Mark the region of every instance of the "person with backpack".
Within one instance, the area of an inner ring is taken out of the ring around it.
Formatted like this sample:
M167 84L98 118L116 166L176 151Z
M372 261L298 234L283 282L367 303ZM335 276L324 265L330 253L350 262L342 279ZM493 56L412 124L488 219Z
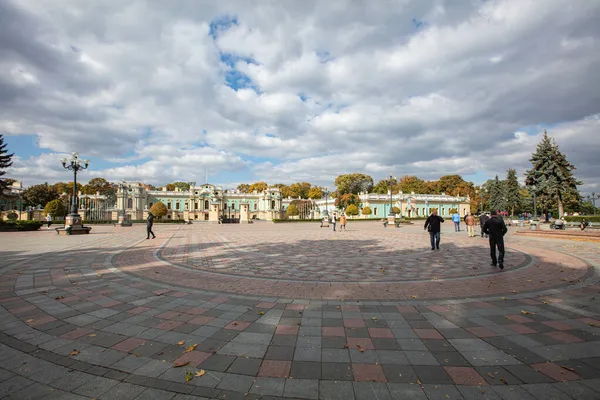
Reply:
M456 212L452 215L452 221L454 222L455 232L459 232L460 230L460 223L461 219L459 214L460 213Z
M485 223L489 220L489 218L486 213L481 213L479 217L480 227L481 233L481 237L484 237L484 233L486 238L489 236L484 232L484 227Z
M491 218L485 222L483 229L489 237L490 252L492 261L490 265L494 266L498 265L500 269L504 269L504 256L505 254L504 241L503 237L508 231L503 219L499 217L497 211L491 211ZM498 257L496 257L496 246L498 249Z
M437 214L437 210L434 210L425 222L424 229L428 231L430 235L431 246L431 250L439 249L441 225L445 220Z

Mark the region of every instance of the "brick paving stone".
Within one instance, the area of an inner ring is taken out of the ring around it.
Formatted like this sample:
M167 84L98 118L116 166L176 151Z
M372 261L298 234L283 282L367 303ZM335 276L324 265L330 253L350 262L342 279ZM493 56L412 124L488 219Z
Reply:
M290 376L290 370L293 362L287 361L267 360L263 360L258 371L258 376L264 377L279 378L285 378Z
M297 380L288 379L285 384L284 393L284 397L300 398L305 399L318 399L319 395L319 381L307 379Z
M256 376L259 372L260 367L262 362L260 358L256 358L238 357L230 366L226 371L233 374L240 374L245 375Z
M491 389L493 388L478 386L460 386L456 386L456 387L465 400L502 400L499 394Z
M385 400L391 400L391 396L388 388L385 383L367 382L353 382L355 398L358 400L378 399Z
M424 384L423 388L429 400L463 400L464 398L461 393L457 390L455 386L444 384Z
M254 377L243 375L238 375L229 373L225 374L221 382L217 385L217 389L221 389L228 390L236 392L247 393L250 389L254 383Z
M354 390L353 386L351 382L343 381L319 381L319 399L324 400L345 400L354 398Z
M600 394L594 390L578 382L565 382L561 383L553 384L553 387L560 390L570 396L574 399L581 400L598 400Z
M259 377L255 379L255 380L251 389L250 388L250 393L269 396L282 396L284 391L285 381L284 379Z
M543 363L531 364L531 367L535 370L540 372L550 377L559 382L566 381L570 381L582 379L576 373L572 372L568 369L562 367L558 364L549 362Z
M487 385L486 381L479 374L475 369L470 367L452 366L446 366L444 368L446 372L452 379L456 385L465 385L472 386Z
M530 394L536 399L541 400L571 400L572 398L570 395L562 391L550 384L540 383L542 384L531 384L523 385L522 388Z
M410 383L414 384L418 382L418 377L411 366L404 365L386 364L381 364L385 375L388 382L405 383Z
M350 363L333 363L323 362L321 365L321 378L327 380L353 380L353 376L352 367Z
M417 400L427 400L427 397L421 386L419 385L400 383L387 383L387 386L392 399L395 400L402 400L406 399Z
M360 382L387 382L387 380L381 366L376 364L357 364L353 363L352 367L354 374L355 381Z

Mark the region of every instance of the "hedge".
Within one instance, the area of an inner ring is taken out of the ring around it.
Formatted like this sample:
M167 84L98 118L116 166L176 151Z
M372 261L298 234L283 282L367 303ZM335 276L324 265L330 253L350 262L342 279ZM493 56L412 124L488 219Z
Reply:
M26 221L0 221L0 230L5 231L37 231L43 224L43 222L35 220L31 221L24 220Z
M312 222L320 222L323 220L321 219L272 219L272 222L277 223L293 223Z
M93 220L87 221L83 221L84 226L85 225L106 224L114 224L118 223L118 221L112 220ZM187 222L185 220L181 220L163 219L165 220L154 219L154 223L162 224L178 224L180 223L183 224ZM144 220L133 220L130 222L135 223L142 223L144 224L148 221Z
M568 217L564 217L565 221L570 222L581 222L584 218L589 222L600 223L600 216L566 216Z

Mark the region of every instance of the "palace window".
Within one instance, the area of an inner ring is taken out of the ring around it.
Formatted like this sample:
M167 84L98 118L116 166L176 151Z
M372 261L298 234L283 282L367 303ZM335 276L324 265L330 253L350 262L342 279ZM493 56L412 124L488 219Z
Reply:
M377 216L377 207L375 207L374 210L374 215Z
M271 209L275 209L275 200L272 200L271 203Z
M210 201L206 200L204 202L204 209L207 210L209 209L209 202Z
M133 209L133 200L130 198L129 197L127 204L127 208L131 209L132 207Z
M178 201L176 204L176 210L179 210L180 208L180 204Z
M254 203L254 210L256 211L258 207L257 208L257 203Z
M172 209L172 205L171 202L168 202L167 206L168 210L171 210Z
M198 208L198 204L196 201L195 206L196 211Z

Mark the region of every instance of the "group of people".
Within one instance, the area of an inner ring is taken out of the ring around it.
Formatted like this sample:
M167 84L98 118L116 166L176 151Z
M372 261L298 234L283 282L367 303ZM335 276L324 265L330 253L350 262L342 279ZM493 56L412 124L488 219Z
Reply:
M339 218L340 227L340 231L345 230L346 230L346 226L347 218L345 214L346 213L342 213ZM336 231L336 226L338 221L337 214L338 213L333 213L333 215L329 220L329 221L332 225L333 229L333 231ZM327 222L327 217L326 217L321 220L321 224L320 227L323 227L325 222Z
M489 214L482 214L479 218L481 230L481 235L489 238L491 262L491 266L497 266L502 270L504 267L504 257L505 253L504 242L504 236L508 230L503 219L499 216L497 211L493 211ZM428 231L430 235L431 250L439 250L441 225L445 220L439 215L435 209L425 222L424 229ZM475 237L475 217L469 212L465 217L469 237ZM455 231L460 231L460 216L456 212L452 217L455 227ZM458 221L455 219L458 215Z

